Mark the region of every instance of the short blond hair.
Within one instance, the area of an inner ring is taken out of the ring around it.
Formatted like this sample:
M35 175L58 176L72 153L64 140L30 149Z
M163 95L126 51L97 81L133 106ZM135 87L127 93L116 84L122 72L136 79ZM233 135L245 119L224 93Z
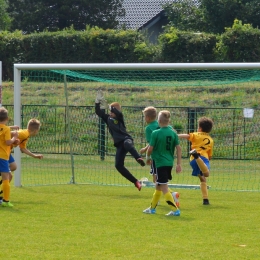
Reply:
M30 119L27 125L27 129L31 131L35 131L40 129L41 124L39 120L35 119Z
M144 115L145 116L149 117L151 120L155 120L157 115L157 111L155 107L151 106L146 107L143 111L142 111Z
M115 107L117 110L121 111L121 106L118 102L114 102L110 104L111 107Z
M164 124L168 124L170 121L171 114L170 111L166 110L163 110L159 112L158 117L158 121Z

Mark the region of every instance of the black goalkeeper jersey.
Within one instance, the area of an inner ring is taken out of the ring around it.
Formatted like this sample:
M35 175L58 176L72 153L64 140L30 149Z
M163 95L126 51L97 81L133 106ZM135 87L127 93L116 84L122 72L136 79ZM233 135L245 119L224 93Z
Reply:
M126 127L124 122L124 118L122 112L118 110L114 107L111 108L111 112L113 112L116 116L116 118L114 118L110 117L110 115L105 113L103 109L102 111L100 108L100 104L99 103L95 103L95 113L101 118L102 118L108 127L110 133L114 141L114 146L116 146L122 141L129 138L132 139L133 139L130 134L127 133Z

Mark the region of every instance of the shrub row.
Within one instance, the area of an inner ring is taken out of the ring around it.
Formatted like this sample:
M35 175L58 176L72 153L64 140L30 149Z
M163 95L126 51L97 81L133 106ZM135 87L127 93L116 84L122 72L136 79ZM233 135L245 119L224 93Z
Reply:
M72 28L56 32L44 32L25 35L18 31L12 33L4 31L0 32L0 59L3 64L3 80L13 80L13 63L132 63L145 62L147 63L154 62L254 62L259 61L260 49L259 38L260 40L260 30L255 28L248 24L244 25L239 21L235 20L233 27L228 29L221 35L208 34L204 33L184 32L178 30L172 27L166 29L164 33L159 37L159 43L156 45L149 44L146 38L142 33L131 30L105 30L98 28L88 28L84 31L76 31Z

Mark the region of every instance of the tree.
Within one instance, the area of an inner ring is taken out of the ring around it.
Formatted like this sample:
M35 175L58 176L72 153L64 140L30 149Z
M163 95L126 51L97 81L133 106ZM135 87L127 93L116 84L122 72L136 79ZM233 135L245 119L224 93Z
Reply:
M215 52L217 60L221 62L258 62L260 58L260 45L259 47L260 30L251 26L253 25L247 24L242 24L242 22L236 19L232 27L226 28L224 33L219 37L219 40L216 46L216 52Z
M0 30L8 30L10 27L11 23L11 19L7 11L8 4L7 6L6 0L0 0L0 15L1 13L0 18Z
M171 4L167 4L165 7L166 14L171 25L172 25L179 29L184 30L202 31L212 33L222 33L225 31L225 27L231 27L235 19L241 20L245 23L251 24L255 27L260 27L260 4L259 0L198 0L196 5L193 0L184 0L181 2L175 2Z
M104 29L110 28L114 28L118 25L117 17L124 16L125 12L122 6L122 0L58 0L54 1L50 0L9 0L9 6L8 11L13 19L12 26L13 30L17 29L28 32L41 31L45 30L54 31L61 30L72 26L77 30L85 30L86 25L97 26Z
M169 25L174 27L180 30L189 31L196 31L200 29L199 31L204 31L205 27L205 23L203 17L202 9L194 3L194 0L184 0L180 2L176 1L173 3L168 3L164 5L164 9L169 22Z

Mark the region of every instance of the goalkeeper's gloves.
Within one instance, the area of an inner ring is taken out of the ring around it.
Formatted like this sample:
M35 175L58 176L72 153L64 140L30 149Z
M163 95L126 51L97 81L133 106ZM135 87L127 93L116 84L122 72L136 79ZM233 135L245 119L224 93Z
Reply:
M104 96L102 90L98 90L97 93L95 103L101 103L102 100L104 100Z
M103 109L109 109L109 107L110 107L105 99L102 99L100 103L100 108Z

